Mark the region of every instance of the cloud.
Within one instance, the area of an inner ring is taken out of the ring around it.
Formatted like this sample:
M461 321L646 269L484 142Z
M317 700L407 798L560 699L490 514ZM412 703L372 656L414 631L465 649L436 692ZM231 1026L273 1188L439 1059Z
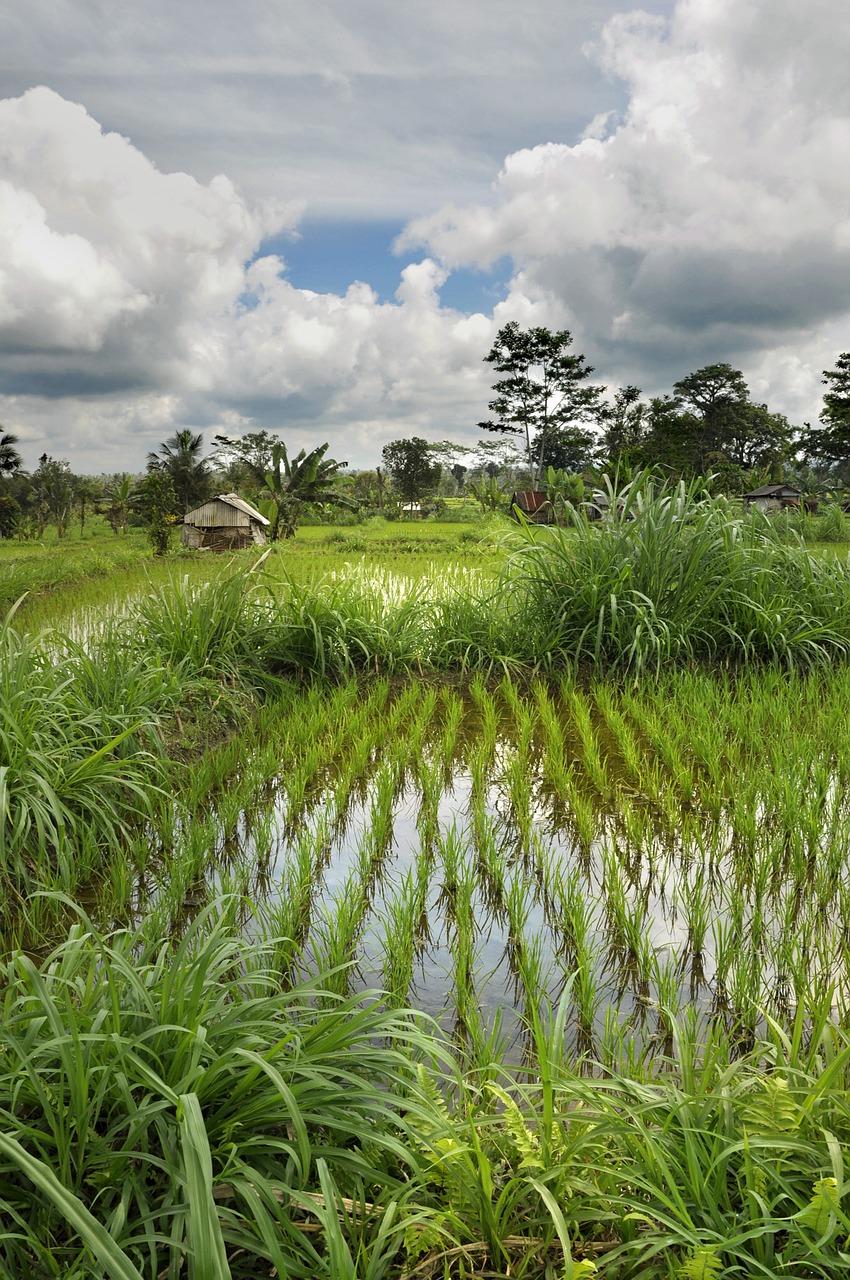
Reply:
M640 11L614 16L591 52L608 74L625 81L629 103L618 124L599 116L575 145L548 143L516 152L505 160L490 203L450 207L411 223L401 243L409 250L420 245L449 268L484 266L509 253L530 295L567 315L600 364L653 371L661 381L711 357L758 363L773 346L785 351L790 340L806 343L850 309L850 84L844 72L850 56L850 14L843 0L817 0L805 7L791 0L680 0L669 20Z
M96 383L99 375L131 385L160 385L178 377L190 347L192 327L229 301L241 286L243 263L272 224L261 212L250 211L228 180L220 176L204 186L185 173L163 174L124 137L103 131L84 109L42 86L0 103L0 239L5 247L0 272L0 346L22 383L32 367L34 390L43 374L66 378L72 370Z
M224 170L240 187L258 196L309 201L314 217L357 216L401 220L449 198L473 199L486 189L506 152L544 137L571 138L589 116L609 106L610 90L581 53L581 42L618 8L618 0L571 0L566 6L547 0L524 0L521 9L508 0L433 0L417 5L375 0L292 0L236 5L225 0L146 0L144 5L115 5L103 0L27 0L26 4L5 6L3 33L4 82L10 95L41 81L80 103L98 120L128 136L163 170L184 170L206 180Z
M844 72L850 53L850 17L842 0L812 0L806 10L788 0L679 0L669 17L641 11L615 15L597 34L591 55L610 80L607 99L595 89L574 128L575 98L545 124L541 89L539 143L510 151L487 202L465 196L410 224L402 238L398 293L388 303L357 281L339 295L296 289L278 255L256 256L269 236L296 227L299 205L288 202L287 162L276 168L277 201L267 201L268 184L246 191L224 176L168 172L148 152L52 89L35 88L0 104L0 420L21 434L30 463L45 448L90 471L139 468L146 452L177 426L236 431L256 424L282 430L295 448L330 440L336 456L373 465L384 442L404 434L474 441L487 404L491 370L481 359L506 320L571 328L603 381L661 391L699 365L727 359L743 369L755 394L798 421L817 413L821 373L845 347L850 288L850 86ZM345 5L327 0L310 23L296 18L289 47L276 30L261 49L270 75L314 77L326 106L303 112L300 143L335 184L346 180L329 159L357 133L354 166L368 149L375 166L358 175L359 191L421 179L448 147L469 148L481 165L474 113L496 103L493 76L506 74L496 112L507 121L517 86L533 73L535 54L551 80L554 56L541 39L546 3L533 5L530 40L514 6L497 6L501 31L473 48L474 14L459 16L445 99L417 97L423 75L434 91L453 5L441 2L406 23L398 5L380 34L368 39L351 24ZM467 315L442 305L440 291L452 270L487 266L508 255L515 264L507 295L489 315ZM257 41L217 14L190 54L191 77L237 72ZM114 68L139 81L166 37L152 30L150 48L141 39L138 13L123 16ZM79 32L64 61L84 74L104 39L91 0L91 49ZM263 89L235 110L235 131L254 145ZM189 19L181 8L166 29L184 49ZM475 98L475 75L490 50L485 92ZM442 118L461 108L456 135ZM293 161L299 196L308 172ZM515 65L509 18L519 24ZM35 38L19 23L20 51ZM344 111L351 132L332 132ZM317 144L333 134L331 152Z
M186 174L162 174L128 139L102 130L85 110L44 87L0 104L0 237L5 247L0 280L0 419L20 433L28 452L75 452L74 466L95 471L142 466L145 451L186 421L220 430L251 421L285 429L296 445L335 433L362 448L361 461L373 460L383 442L412 428L431 435L472 431L488 386L481 359L495 330L493 318L466 315L441 307L439 291L448 273L430 259L403 266L395 302L381 303L367 285L355 283L341 296L295 289L286 278L283 259L253 256L277 223L269 212L250 204L224 177L203 184Z

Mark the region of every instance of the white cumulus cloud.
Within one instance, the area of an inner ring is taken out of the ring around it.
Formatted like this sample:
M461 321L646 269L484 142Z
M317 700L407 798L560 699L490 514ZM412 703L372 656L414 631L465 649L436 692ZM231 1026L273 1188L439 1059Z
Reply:
M814 0L804 7L791 0L679 0L669 21L638 10L612 18L591 53L611 76L627 82L628 106L619 122L598 117L576 145L546 143L514 153L504 162L491 202L445 209L411 223L402 243L423 246L447 267L485 266L509 254L531 295L563 308L600 362L638 377L642 368L659 377L680 376L697 360L726 359L761 367L774 347L778 377L790 343L810 349L809 394L822 366L823 339L850 310L850 83L850 9L843 0Z

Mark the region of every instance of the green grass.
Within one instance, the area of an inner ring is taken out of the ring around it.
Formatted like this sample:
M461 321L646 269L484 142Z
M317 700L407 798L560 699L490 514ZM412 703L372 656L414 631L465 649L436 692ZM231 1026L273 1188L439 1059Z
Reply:
M223 917L202 916L174 949L123 933L104 940L84 919L40 968L20 954L5 969L0 1037L0 1265L6 1276L155 1277L187 1274L199 1277L312 1276L532 1276L684 1277L721 1275L830 1277L842 1272L849 1224L843 1154L850 1136L846 1097L850 1043L820 1010L802 1011L787 1035L775 1025L746 1056L731 1057L722 1036L698 1043L688 1017L673 1022L671 1055L592 1079L564 1053L564 1015L543 1007L529 1022L533 1045L525 1081L480 1045L477 1071L469 1075L422 1020L384 1010L371 999L331 997L325 980L282 987L274 942L239 943L226 907Z
M257 554L156 561L121 540L111 570L62 578L61 549L43 549L44 591L27 599L3 629L0 680L2 951L0 1046L0 1276L338 1276L589 1276L642 1280L722 1276L834 1277L846 1266L850 938L847 566L756 523L742 527L721 504L695 508L688 492L664 496L637 485L635 522L561 530L396 524L303 529L252 572Z

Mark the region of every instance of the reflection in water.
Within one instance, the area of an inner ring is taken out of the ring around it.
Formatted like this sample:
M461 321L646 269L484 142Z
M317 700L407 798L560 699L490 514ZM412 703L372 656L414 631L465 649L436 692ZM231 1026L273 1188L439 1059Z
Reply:
M495 1032L510 1043L534 1009L568 998L572 1044L581 1050L628 1036L669 1049L671 1016L688 1005L702 1023L718 1017L745 1040L761 1023L763 1009L786 1013L807 984L836 982L845 973L842 907L847 898L846 871L835 872L835 840L848 844L850 821L844 790L832 784L822 794L823 865L796 857L772 799L737 808L729 791L721 804L695 771L659 761L636 733L624 752L597 717L583 720L569 700L539 717L524 699L479 706L460 698L437 700L430 693L428 732L397 723L394 733L329 762L317 751L310 769L281 774L275 806L263 827L262 849L249 837L242 842L242 865L251 870L250 894L262 900L278 931L293 939L292 964L335 971L331 985L384 989L396 1003L411 1003L475 1045Z

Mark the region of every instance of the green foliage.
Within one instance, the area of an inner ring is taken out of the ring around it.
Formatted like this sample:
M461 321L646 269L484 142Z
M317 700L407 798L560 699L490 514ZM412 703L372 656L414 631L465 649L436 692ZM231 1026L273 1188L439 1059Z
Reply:
M548 499L559 508L566 504L578 505L583 501L585 494L585 485L583 475L572 472L558 469L550 465L546 469L545 484Z
M171 535L177 521L178 499L171 476L166 469L151 469L139 484L135 494L135 506L146 523L148 536L156 555L163 555L167 552Z
M482 513L502 511L506 509L510 496L507 488L498 481L495 476L488 476L477 482L470 482L467 487L469 492L481 505Z
M838 356L835 369L823 371L823 381L826 386L819 426L809 427L802 440L809 457L834 465L845 482L850 476L850 353L844 352Z
M324 678L349 675L357 671L396 672L422 665L428 616L424 588L399 589L389 580L378 575L359 577L352 574L345 577L328 577L315 583L300 584L290 579L278 594L278 603L268 619L268 645L276 668L286 672L300 671Z
M723 1263L716 1249L712 1247L708 1248L701 1247L693 1250L681 1264L678 1274L684 1280L720 1280L723 1273Z
M43 534L45 526L49 523L55 524L59 538L64 535L70 522L75 498L76 478L72 475L68 461L52 458L45 454L39 459L39 466L32 476L33 493L39 526L39 537Z
M336 488L332 484L345 464L324 457L330 445L326 443L308 452L301 450L291 461L283 442L277 441L271 446L271 465L264 477L266 491L275 506L275 515L270 532L271 541L294 535L301 510L306 503L326 504L352 510L357 504Z
M133 478L127 473L115 473L104 487L102 504L100 508L115 534L126 535L128 517L133 497Z
M699 660L774 661L791 665L827 662L846 653L850 642L850 567L813 559L799 546L783 546L767 518L742 521L723 499L706 497L699 482L665 489L645 473L617 494L609 484L610 517L595 525L576 513L571 530L526 530L527 545L509 562L503 588L512 593L512 610L523 610L528 630L528 657L545 667L572 660L603 668L660 669L664 663Z
M21 505L12 495L0 494L0 538L11 538L15 532L22 515Z
M168 476L175 496L175 511L182 515L198 505L211 495L212 487L212 473L208 462L202 457L203 435L186 428L177 431L154 452L148 454L148 472Z
M513 320L500 329L492 349L485 358L503 376L493 386L495 396L488 406L494 417L477 425L488 431L518 435L525 441L527 463L531 470L531 487L535 489L540 472L547 463L581 470L593 453L593 437L577 423L598 420L603 411L601 399L603 388L586 383L594 369L586 364L583 356L568 353L573 339L567 330L554 332L538 327L524 330Z
M9 475L21 469L23 465L23 460L15 447L18 442L18 437L10 432L1 432L0 437L0 476Z
M86 921L38 968L24 955L14 957L3 971L3 1022L0 1034L0 1222L0 1267L3 1275L97 1275L89 1248L113 1277L175 1275L185 1254L196 1278L254 1277L277 1265L279 1275L312 1276L325 1270L322 1257L298 1226L306 1191L320 1190L329 1211L335 1213L330 1173L345 1192L388 1203L406 1196L401 1171L417 1167L404 1150L398 1096L409 1071L403 1048L420 1038L408 1020L360 1000L315 1004L315 983L285 993L273 963L274 947L241 944L224 923L204 917L191 927L176 949L124 933L105 940ZM363 1240L369 1252L386 1247L386 1222Z
M130 825L149 815L165 770L152 724L174 693L162 676L140 662L126 661L110 668L103 657L69 645L59 654L18 633L8 621L0 627L0 876L7 887L5 907L11 908L10 887L23 894L34 882L71 891L98 865L106 848L120 845Z
M408 439L394 440L382 448L382 456L385 467L399 495L405 502L415 502L431 494L439 481L442 469L440 462L434 459L430 445L427 441L418 437Z

